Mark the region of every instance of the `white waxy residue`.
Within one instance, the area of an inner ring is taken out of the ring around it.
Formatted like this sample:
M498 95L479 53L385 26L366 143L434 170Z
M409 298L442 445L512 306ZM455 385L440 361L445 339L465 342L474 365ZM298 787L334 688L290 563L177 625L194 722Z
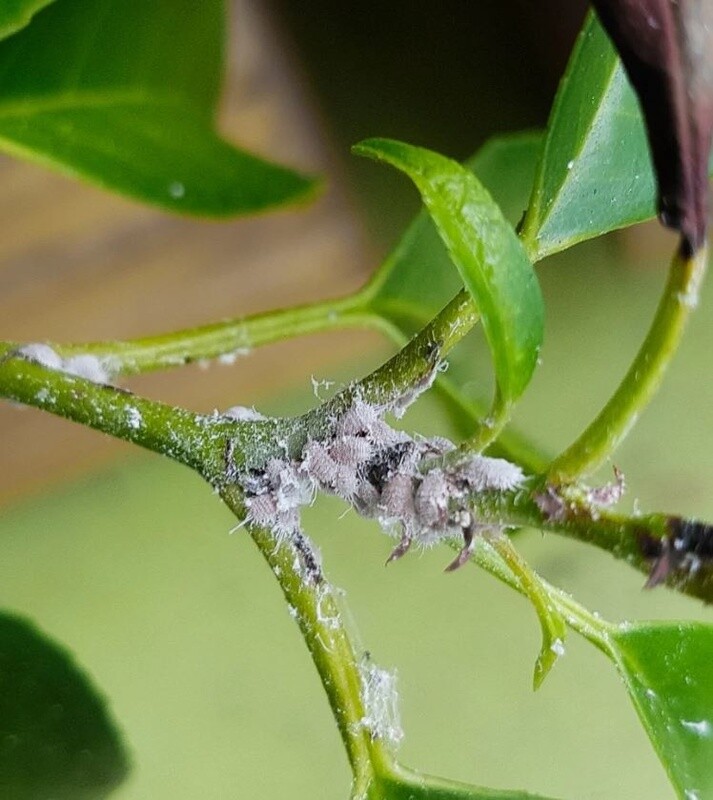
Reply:
M34 343L19 347L18 354L47 368L55 370L100 384L106 384L110 382L112 376L106 362L96 356L88 354L80 354L66 358L63 358L47 344L39 343Z
M362 699L365 710L365 714L361 721L362 726L368 731L372 739L382 741L394 748L398 746L402 740L404 735L401 724L398 706L398 696L396 686L397 677L396 673L378 667L369 658L365 658L360 665L360 672L362 684Z
M561 638L557 638L550 644L550 649L555 655L560 656L564 656L566 651L564 643Z
M33 343L21 347L18 351L20 355L29 360L34 361L47 368L52 369L61 370L63 365L62 359L49 345L40 343Z
M65 373L91 381L95 383L104 384L109 383L111 377L105 366L101 360L95 356L87 354L73 356L65 360L62 369Z
M217 357L219 364L229 366L234 364L238 358L247 356L251 352L249 348L245 347L240 347L230 352L224 353Z
M264 415L259 412L253 407L237 406L233 406L222 412L222 416L230 418L237 421L257 421L267 419Z
M143 423L143 418L141 412L136 408L132 406L126 410L127 419L127 423L130 428L134 430L140 429Z

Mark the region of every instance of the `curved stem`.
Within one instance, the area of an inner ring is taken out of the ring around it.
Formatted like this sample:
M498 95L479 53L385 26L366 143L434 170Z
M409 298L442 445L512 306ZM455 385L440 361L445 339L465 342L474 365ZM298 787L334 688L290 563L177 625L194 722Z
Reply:
M570 628L585 638L607 655L611 653L611 645L609 637L614 628L612 624L593 614L574 600L565 592L551 585L539 575L537 581L546 594L548 599ZM476 543L471 561L508 586L528 598L528 594L519 577L515 575L497 552L483 539Z
M548 470L550 480L554 483L566 483L595 470L617 448L655 393L668 366L679 345L687 321L697 302L699 289L706 266L706 248L689 258L677 253L672 262L667 283L651 327L635 359L617 390L596 418L575 442L553 461Z
M391 359L364 380L300 418L239 422L222 417L199 415L45 367L10 352L0 353L0 397L34 406L168 456L199 471L213 486L222 487L226 483L226 448L230 445L235 465L241 468L262 467L272 457L299 456L308 438L322 438L334 417L350 405L356 393L373 404L389 404L433 371L435 360L444 356L470 329L478 317L467 294L461 291L432 322ZM512 526L528 526L552 531L602 548L644 572L649 572L662 542L670 539L679 521L661 513L638 517L622 517L589 508L588 504L546 495L552 488L543 481L531 490L496 497L476 496L473 501L482 520ZM678 586L673 572L666 582L683 592L713 601L713 564L707 563L694 575ZM699 535L713 537L706 527L698 524ZM537 490L546 501L538 505Z
M254 434L251 452L241 451L234 454L241 459L240 468L261 468L273 457L298 457L309 439L324 439L337 418L358 398L376 406L391 407L412 400L429 386L435 375L441 359L467 334L477 319L477 314L467 293L461 292L419 333L400 350L380 367L360 381L349 386L332 398L298 418L290 419L271 419L252 423Z
M115 387L90 381L47 367L10 353L0 359L0 396L13 401L38 408L138 445L198 470L209 480L218 481L225 470L223 453L229 429L234 436L246 427L244 423L227 425L218 418L193 413L187 410L144 398Z
M124 341L110 341L52 346L61 357L69 357L80 354L90 354L102 360L114 375L129 375L181 366L198 360L220 358L232 359L248 353L253 348L285 339L319 332L358 327L376 329L391 333L389 322L377 314L365 309L360 293L349 297L235 318L215 323L156 336ZM0 352L13 348L12 343L1 343Z
M249 527L249 533L277 579L293 616L299 627L319 674L345 747L354 775L356 795L364 793L377 774L391 771L391 759L382 744L372 736L364 721L367 715L362 696L362 682L357 657L342 621L334 591L324 579L317 582L306 579L300 568L299 557L289 539L266 529ZM224 487L220 495L240 520L245 516L241 490L234 485Z
M655 513L638 516L626 516L592 506L583 493L570 491L560 495L542 477L530 481L522 489L512 492L489 492L472 494L471 500L473 513L481 522L507 527L527 527L558 534L580 542L590 544L611 554L651 578L653 568L674 544L680 536L691 537L686 547L693 548L700 544L705 549L709 540L713 538L713 528L663 513ZM701 556L696 567L683 572L679 571L674 558L670 568L649 585L664 583L673 589L708 602L713 602L713 559ZM686 555L686 550L680 552L681 559Z
M504 400L498 391L489 413L483 418L479 419L475 430L471 435L461 446L462 451L474 453L481 453L497 440L509 421L512 413L512 404Z

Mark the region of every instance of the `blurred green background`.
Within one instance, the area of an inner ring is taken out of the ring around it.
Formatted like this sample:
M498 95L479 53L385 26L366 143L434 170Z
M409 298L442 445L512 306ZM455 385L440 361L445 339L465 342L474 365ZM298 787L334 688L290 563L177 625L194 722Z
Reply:
M234 521L198 477L155 457L136 454L73 483L1 511L0 597L3 607L34 619L41 629L68 646L104 693L131 749L133 774L115 796L124 799L347 798L349 771L316 674L274 581L243 531L228 535ZM522 599L473 568L443 575L450 553L438 550L383 568L391 543L373 525L358 519L336 501L322 500L306 514L306 527L321 548L328 577L345 589L359 639L380 665L398 670L405 739L399 755L405 763L425 771L495 787L520 787L564 798L642 800L673 795L612 667L587 644L571 636L566 654L537 694L530 689L540 632L533 613ZM286 0L274 10L312 86L337 152L364 134L398 135L463 157L493 131L543 124L566 37L558 28L550 55L537 36L563 22L565 2L540 19L521 4L484 3L474 15L453 2L411 16L405 3L359 8L317 1L308 8ZM540 270L548 313L543 363L517 415L517 425L553 452L568 443L599 408L629 363L653 313L672 242L664 239L660 253L651 243L659 234L651 229L594 243L543 263ZM713 345L713 297L707 288L681 352L660 394L616 458L630 484L626 504L713 519L713 455L706 435L713 425L709 354ZM608 619L711 618L698 604L663 590L642 592L643 577L593 549L531 532L519 537L523 552L547 578ZM352 165L343 166L378 242L392 241L417 201L397 177ZM274 396L225 397L225 405L256 402L267 413L289 413L313 403L307 365L301 382ZM448 433L434 402L426 399L405 419L405 425ZM346 380L374 365L389 351L385 347L366 351L363 360L318 376ZM256 355L235 364L236 382L247 383ZM488 364L478 345L474 381L487 381ZM415 78L406 57L423 62Z

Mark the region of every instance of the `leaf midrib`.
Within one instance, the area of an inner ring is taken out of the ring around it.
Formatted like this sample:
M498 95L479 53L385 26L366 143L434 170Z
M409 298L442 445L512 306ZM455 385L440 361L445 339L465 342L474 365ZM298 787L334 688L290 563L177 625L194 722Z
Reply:
M560 182L557 191L548 205L543 203L544 191L543 184L546 164L551 151L552 139L548 136L545 143L542 158L533 190L532 217L528 211L528 220L532 219L532 225L528 224L521 237L530 258L534 262L557 251L552 249L539 251L540 235L564 191L563 187L568 183L568 172ZM579 145L572 151L574 160L580 157L601 113L603 102L599 102L590 116L586 129L586 135L579 138ZM609 93L619 67L619 59L615 57L611 60L607 79L603 82L604 90L599 97L605 98ZM560 111L560 102L553 111L552 120ZM551 127L551 119L547 127ZM535 231L531 229L536 225Z

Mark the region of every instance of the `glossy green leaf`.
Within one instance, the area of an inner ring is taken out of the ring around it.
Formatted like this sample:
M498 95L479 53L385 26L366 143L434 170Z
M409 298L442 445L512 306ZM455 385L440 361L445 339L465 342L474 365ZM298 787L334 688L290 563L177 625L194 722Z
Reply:
M3 39L15 33L28 25L36 13L54 1L55 0L4 0L0 6L0 39Z
M655 184L643 122L638 103L612 46L593 13L582 30L553 106L544 150L523 230L523 240L531 257L535 261L592 237L651 218L655 215Z
M206 0L198 5L187 0L92 0L62 0L39 13L28 28L0 44L0 148L171 211L216 217L257 211L304 197L313 190L313 181L232 147L217 135L213 119L222 76L225 9L222 0Z
M681 800L707 800L713 793L713 626L699 623L642 623L620 626L612 637L615 660L643 724Z
M522 245L493 199L470 170L439 154L392 140L372 139L355 146L355 153L384 161L404 172L414 181L447 249L478 309L493 358L500 401L504 405L510 404L521 395L533 374L542 340L544 309L538 282Z
M407 339L423 327L462 287L462 282L429 215L423 210L416 217L394 249L376 272L364 295L365 307L388 321ZM488 189L513 226L522 218L531 189L543 138L540 132L524 132L495 138L487 142L466 164ZM456 435L465 437L471 434L476 420L487 413L487 408L472 396L474 384L473 355L471 348L463 344L449 355L449 370L438 377L435 387L450 414ZM508 428L498 439L506 443L509 454L534 472L543 470L548 462L533 452L525 441Z
M37 800L42 797L60 800L94 800L108 796L124 779L129 769L126 754L104 704L87 678L78 668L67 652L45 637L26 621L7 614L0 614L0 797L16 800Z
M462 288L463 284L427 211L421 211L410 225L393 250L375 274L369 286L369 307L401 329L407 337L412 335L424 325ZM544 139L540 132L528 132L498 137L490 140L465 164L487 188L513 226L522 217L532 185L537 160Z
M420 774L400 767L395 775L379 776L376 784L368 795L368 800L547 800L543 796L515 790L500 790L474 786Z
M655 181L640 107L612 45L595 16L591 13L581 32L555 100L549 122L545 144L521 237L531 258L535 261L607 232L650 219L655 216Z

